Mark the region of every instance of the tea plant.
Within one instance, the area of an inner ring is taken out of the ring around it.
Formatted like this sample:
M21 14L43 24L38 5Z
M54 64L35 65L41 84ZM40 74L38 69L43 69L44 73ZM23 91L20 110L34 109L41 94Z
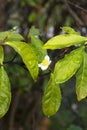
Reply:
M73 29L74 28L68 27L62 27L62 30L65 31L65 34L61 34L50 39L44 44L38 37L39 33L39 31L33 27L32 27L29 33L28 37L31 38L31 43L26 43L24 39L20 34L16 34L13 28L11 31L0 32L0 117L3 117L6 113L9 108L9 107L11 100L11 91L9 79L5 70L4 69L4 65L3 60L4 62L4 57L3 46L7 45L12 47L21 57L28 70L31 75L32 79L36 82L38 81L39 70L40 68L43 72L44 71L49 68L49 65L54 61L51 61L49 56L48 55L47 49L53 50L57 49L68 48L75 45L75 49L73 50L55 63L55 66L50 75L50 78L46 87L45 88L44 94L42 100L42 109L44 114L49 117L55 114L58 110L60 108L62 96L61 94L60 85L68 80L74 75L76 76L76 91L78 102L87 96L87 58L86 47L87 37L82 36Z

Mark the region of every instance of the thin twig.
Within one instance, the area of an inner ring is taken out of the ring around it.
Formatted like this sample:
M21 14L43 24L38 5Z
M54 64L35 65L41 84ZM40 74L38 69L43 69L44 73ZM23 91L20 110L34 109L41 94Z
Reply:
M85 24L83 22L78 16L70 7L67 0L64 0L66 7L68 8L69 12L78 24L79 26L83 26Z
M80 6L71 2L72 1L67 1L70 5L74 6L74 7L79 9L86 13L87 13L87 10Z

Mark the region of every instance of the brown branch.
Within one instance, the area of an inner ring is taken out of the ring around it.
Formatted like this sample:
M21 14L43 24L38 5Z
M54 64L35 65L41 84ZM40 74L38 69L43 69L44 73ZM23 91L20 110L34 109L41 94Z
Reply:
M15 115L17 108L19 100L20 94L21 93L17 90L16 94L13 100L13 103L11 109L10 117L9 126L9 130L14 130L15 129L14 126L15 119Z
M84 24L84 23L78 16L70 7L67 0L64 0L66 6L69 12L78 24L79 26L83 26Z

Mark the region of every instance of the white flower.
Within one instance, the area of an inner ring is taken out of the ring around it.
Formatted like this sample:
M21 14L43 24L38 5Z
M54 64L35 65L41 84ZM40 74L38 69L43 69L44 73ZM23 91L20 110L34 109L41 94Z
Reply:
M44 58L44 60L39 64L38 65L42 70L46 70L50 64L51 62L50 58L47 54Z

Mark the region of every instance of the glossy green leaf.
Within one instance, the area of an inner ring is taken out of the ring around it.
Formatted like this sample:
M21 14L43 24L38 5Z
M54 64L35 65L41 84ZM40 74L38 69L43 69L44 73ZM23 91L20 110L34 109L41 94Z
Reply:
M11 95L10 84L7 74L4 69L3 65L3 61L4 57L3 50L2 46L0 46L0 118L4 116L8 110L11 100Z
M68 26L65 26L60 28L67 33L72 34L74 34L81 35L72 28Z
M66 47L70 47L68 46L83 44L87 41L87 37L85 37L75 34L63 34L56 36L48 40L44 46L42 47L45 49L53 49L51 50L56 49L60 49Z
M53 73L55 78L55 82L58 83L62 83L66 81L72 77L76 72L77 70L80 66L82 61L83 55L83 53L84 47L82 47L77 49L76 49L72 51L72 52L68 54L62 59L57 62L54 69L54 73Z
M76 90L77 98L79 101L84 98L87 97L87 55L84 51L84 54L83 61L76 75Z
M39 39L33 36L31 36L31 40L32 44L31 45L35 51L36 54L38 58L38 61L39 63L42 62L42 61L47 54L47 51L42 48L43 44L43 42Z
M3 48L4 47L0 46L0 65L4 64L3 63L4 57L3 52Z
M15 33L12 34L8 37L6 41L21 41L25 39L23 38L22 35Z
M11 100L11 93L10 84L7 74L4 69L2 65L0 68L0 118L4 116L7 112L9 108Z
M19 34L13 32L15 31L6 31L4 32L0 32L0 41L4 41L2 40L6 39L6 41L20 41L25 39Z
M45 115L49 117L55 114L58 110L60 106L61 102L61 94L60 89L58 84L55 84L54 80L55 78L52 74L51 77L45 90L44 95L42 101L42 108Z
M29 44L22 42L7 42L4 44L6 44L14 48L16 52L17 51L19 53L23 60L23 61L30 72L31 75L34 80L35 81L36 81L38 74L38 61L35 53L31 46Z

